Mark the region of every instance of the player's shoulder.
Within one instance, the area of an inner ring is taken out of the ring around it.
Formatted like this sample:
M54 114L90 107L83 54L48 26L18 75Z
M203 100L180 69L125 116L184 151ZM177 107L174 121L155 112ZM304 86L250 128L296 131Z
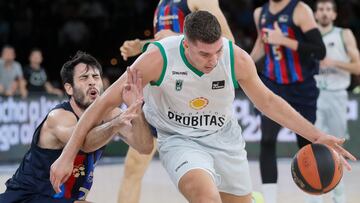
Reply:
M77 119L74 113L69 111L62 108L58 108L56 109L52 109L54 110L50 111L47 117L45 122L48 127L53 127L59 125L72 125L77 123Z
M253 13L254 13L254 16L259 16L262 11L263 7L261 6L259 7L258 7L255 9Z
M252 60L252 59L248 53L244 50L238 46L237 45L233 45L234 52L235 64L246 64L253 61Z
M300 12L298 13L304 12L309 13L313 13L313 12L310 6L307 4L301 1L299 1L296 6L294 12Z
M345 28L339 27L339 30L340 28L344 36L354 35L353 34L353 33L351 29L349 28Z

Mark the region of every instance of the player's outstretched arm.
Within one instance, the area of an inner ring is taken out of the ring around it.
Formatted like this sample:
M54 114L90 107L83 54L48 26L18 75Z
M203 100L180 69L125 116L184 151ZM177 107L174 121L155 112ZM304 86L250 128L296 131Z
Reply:
M249 55L238 47L234 45L235 63L235 71L236 77L240 85L246 94L256 107L267 116L281 125L290 129L312 142L315 142L329 145L342 155L351 159L355 160L354 156L340 146L344 141L344 139L340 139L326 134L317 129L308 121L304 118L283 99L276 95L265 86L257 75L255 66ZM350 165L346 163L347 168L350 169Z

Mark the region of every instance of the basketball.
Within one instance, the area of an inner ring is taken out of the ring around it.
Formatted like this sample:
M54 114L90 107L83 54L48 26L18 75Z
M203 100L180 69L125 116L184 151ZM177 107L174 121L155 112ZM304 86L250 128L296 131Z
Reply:
M342 166L339 154L328 146L321 144L310 144L300 149L294 157L291 164L291 171L292 177L297 186L304 191L310 194L316 195L320 195L328 192L335 188L341 179L343 174Z

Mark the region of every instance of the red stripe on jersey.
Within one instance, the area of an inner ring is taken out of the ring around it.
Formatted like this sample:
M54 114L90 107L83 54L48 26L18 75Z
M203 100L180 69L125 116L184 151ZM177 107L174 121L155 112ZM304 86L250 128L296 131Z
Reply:
M65 195L64 193L65 198L71 198L72 194L73 187L76 181L76 177L74 177L74 174L71 174L71 175L67 181L66 180L65 187ZM74 169L79 166L83 165L83 163L85 159L85 155L82 155L78 154L75 159L74 164Z
M169 19L165 20L164 30L165 29L172 29L171 24L172 26L172 20L170 19ZM170 6L168 5L166 5L164 11L164 17L166 17L170 16Z
M184 19L185 18L184 14L182 10L178 9L178 19L180 27L180 33L183 33Z
M303 80L302 70L299 57L298 52L297 52L293 50L291 51L293 56L295 69L296 73L298 77L298 81L302 82L304 79ZM290 38L292 39L296 39L294 31L289 26L288 29L288 33Z
M285 55L284 50L282 46L281 47L280 45L279 50L281 54L281 58L279 62L280 64L281 73L282 83L285 84L289 84L289 80L287 72L287 65L285 59Z

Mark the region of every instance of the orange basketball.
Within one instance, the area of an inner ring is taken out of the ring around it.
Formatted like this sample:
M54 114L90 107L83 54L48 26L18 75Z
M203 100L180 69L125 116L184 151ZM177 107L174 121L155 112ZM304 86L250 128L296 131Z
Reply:
M343 174L341 161L338 153L329 147L325 145L321 144L309 144L299 150L295 156L292 161L291 167L291 171L293 179L297 186L304 191L308 193L318 195L326 193L332 190L338 184L341 179Z

